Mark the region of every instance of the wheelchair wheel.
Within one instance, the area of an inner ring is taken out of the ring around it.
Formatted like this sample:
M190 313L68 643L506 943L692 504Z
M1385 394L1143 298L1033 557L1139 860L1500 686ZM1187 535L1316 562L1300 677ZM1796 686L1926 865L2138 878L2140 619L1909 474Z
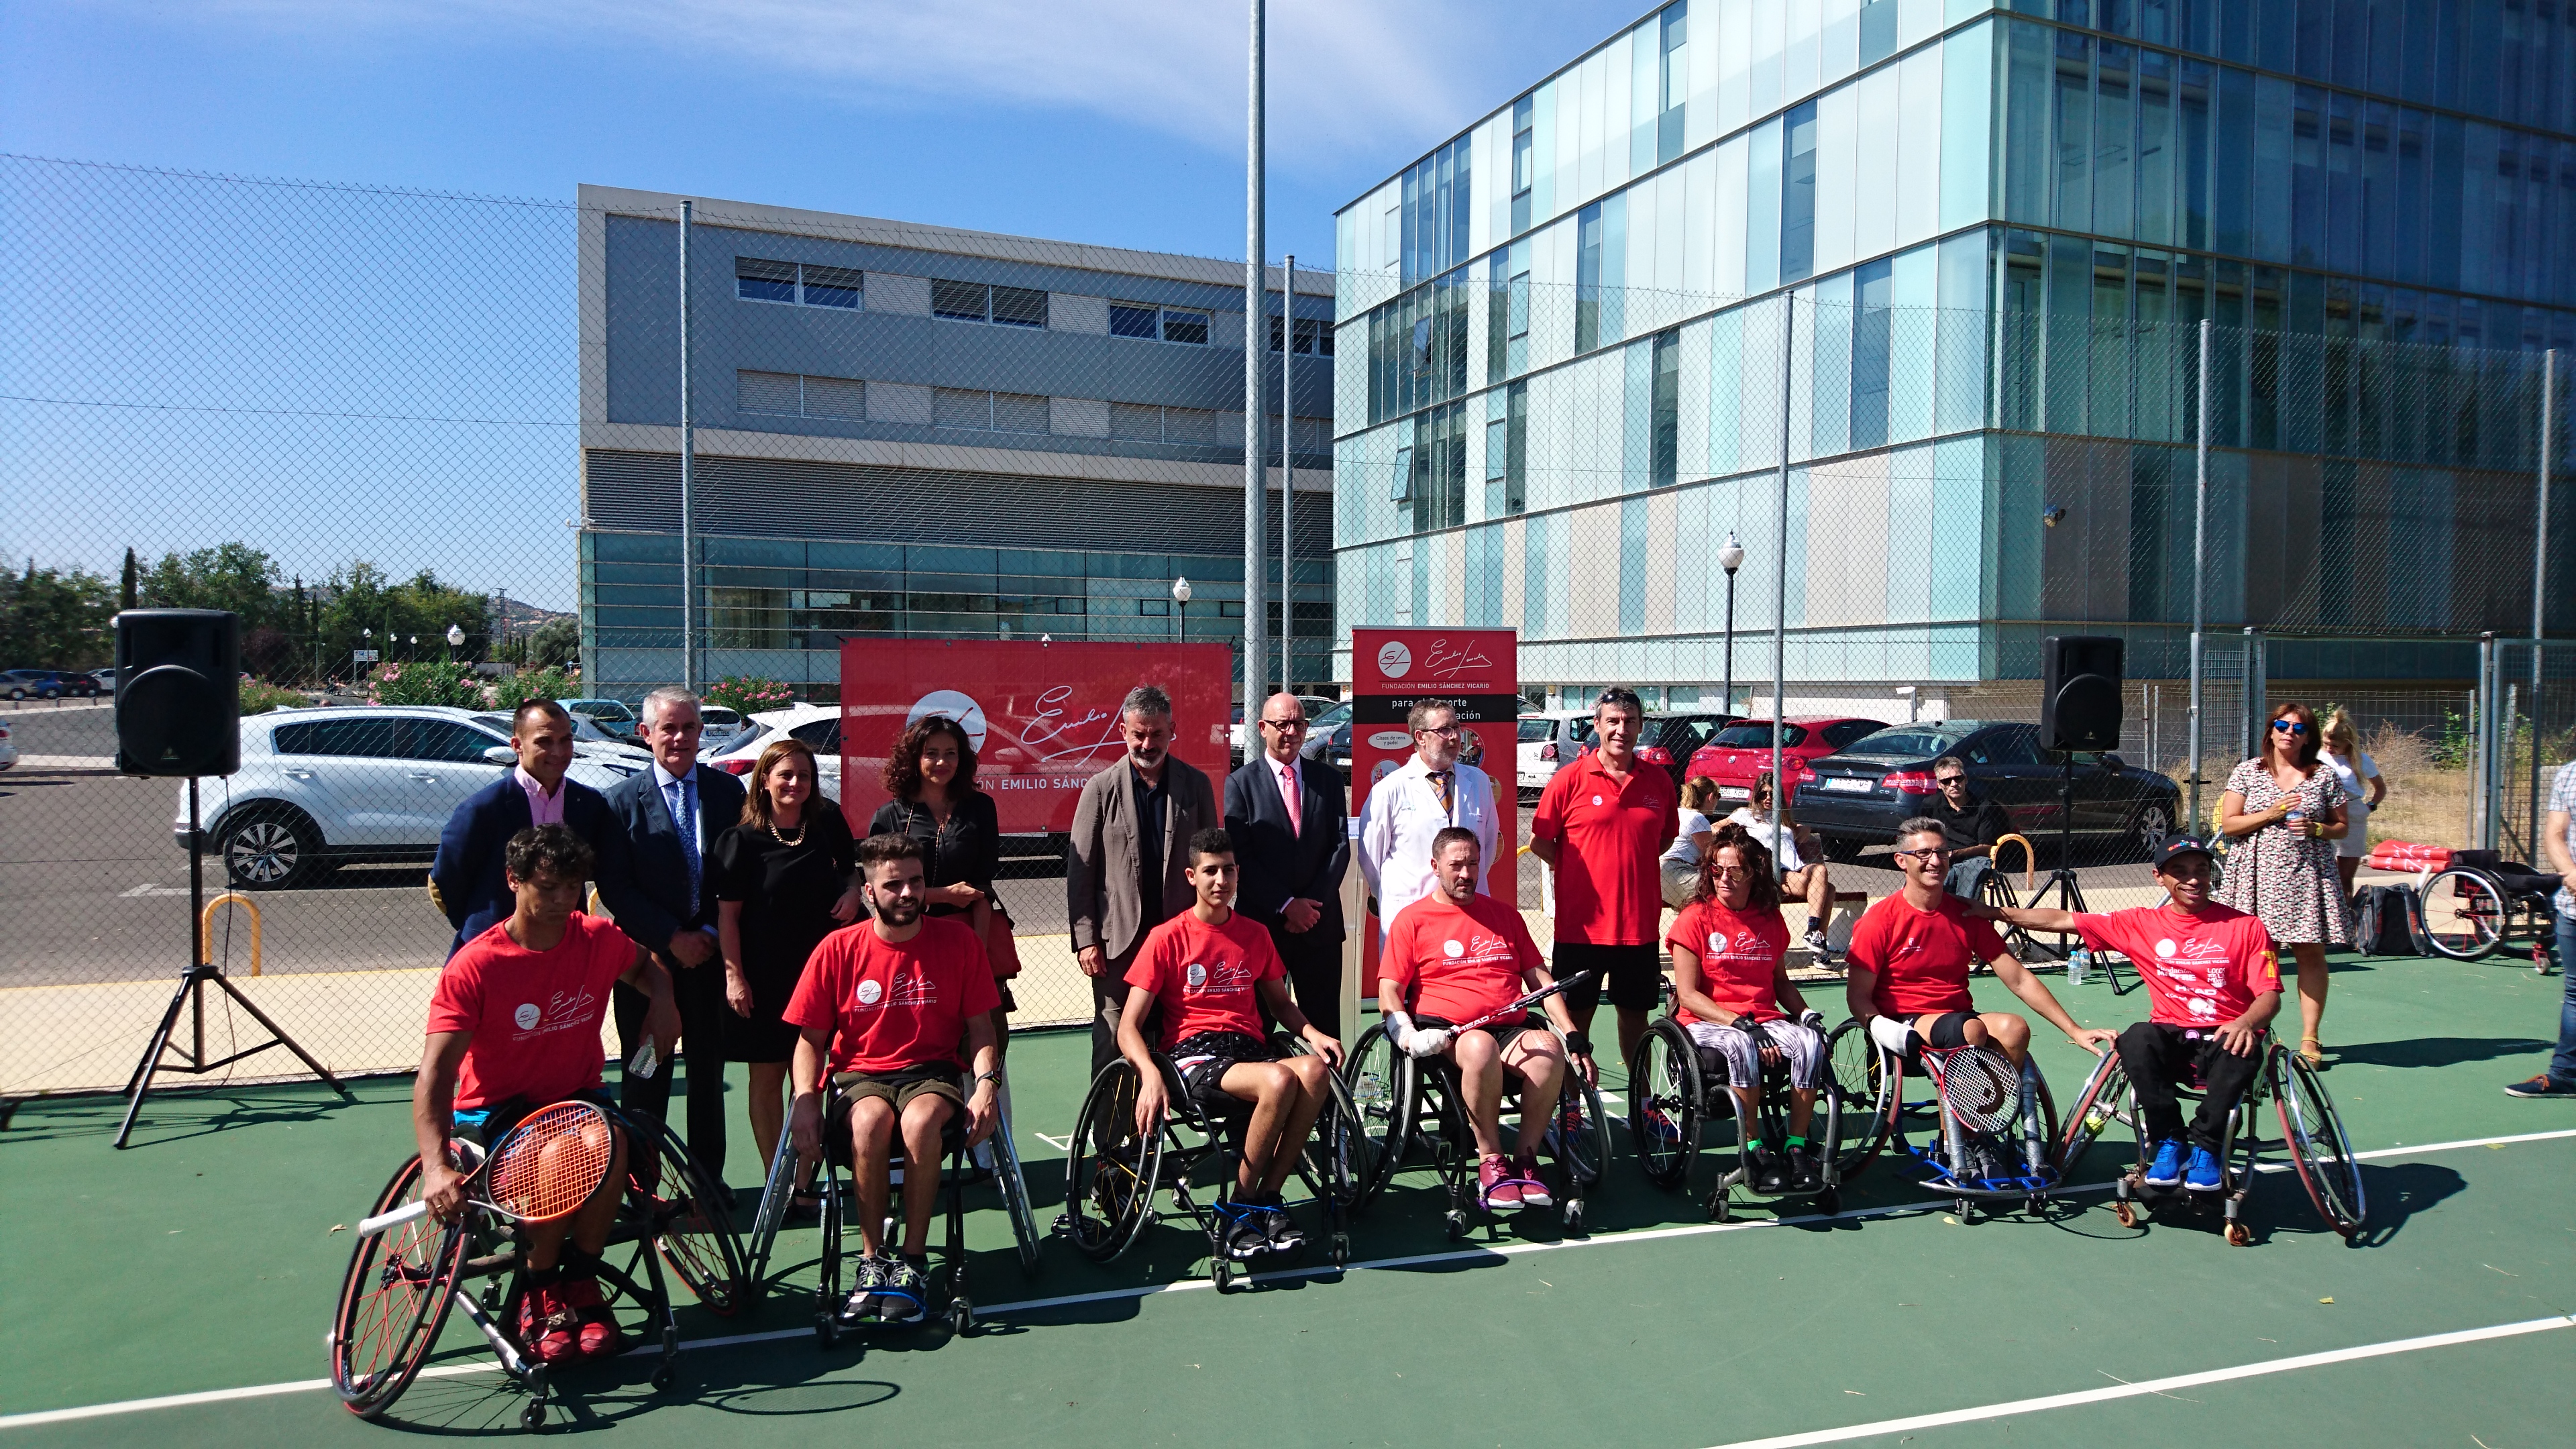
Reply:
M2317 1213L2337 1232L2348 1239L2358 1232L2366 1216L2366 1203L2358 1166L2339 1118L2313 1068L2293 1053L2276 1049L2274 1063L2276 1106L2293 1166Z
M1697 1155L1702 1125L1703 1088L1694 1046L1685 1026L1666 1017L1653 1023L1628 1066L1629 1125L1645 1178L1657 1188L1671 1190L1684 1186Z
M1866 1168L1884 1147L1892 1129L1902 1075L1857 1019L1848 1019L1831 1032L1826 1047L1827 1071L1826 1089L1834 1094L1839 1117L1837 1181L1846 1181Z
M1025 1178L1007 1115L1001 1115L992 1138L996 1186L1011 1222L1019 1263L1025 1276L1034 1277L1040 1266L1041 1234L1030 1202Z
M2104 1054L2086 1080L2061 1133L2056 1135L2053 1161L2061 1181L2071 1178L2079 1161L2108 1125L2116 1120L2135 1129L2134 1108L2130 1100L2128 1078L2115 1050Z
M464 1230L423 1217L354 1243L329 1341L333 1389L352 1412L373 1419L408 1388L437 1339L449 1310L463 1258ZM381 1192L369 1215L381 1215L418 1198L419 1164L416 1156L397 1171Z
M1363 1130L1346 1083L1338 1072L1327 1071L1327 1102L1313 1125L1298 1168L1318 1200L1328 1195L1344 1213L1358 1205L1375 1172L1375 1139ZM1286 1055L1313 1055L1302 1038L1276 1032L1272 1040Z
M1587 1083L1569 1067L1568 1080L1560 1092L1556 1122L1550 1125L1547 1139L1556 1159L1576 1188L1589 1189L1600 1183L1612 1153L1608 1121L1597 1084ZM1568 1121L1570 1111L1575 1120Z
M1059 1226L1086 1257L1105 1263L1124 1253L1152 1217L1151 1197L1159 1181L1165 1135L1161 1130L1139 1136L1135 1128L1135 1108L1141 1080L1132 1065L1122 1060L1105 1065L1086 1094L1075 1124L1066 1161L1065 1211Z
M2452 960L2475 961L2492 953L2501 941L2507 916L2506 900L2494 880L2479 871L2457 867L2432 875L2420 893L2421 912L2427 936L2435 952Z
M1416 1108L1416 1074L1409 1059L1397 1052L1382 1026L1371 1026L1348 1053L1341 1069L1342 1083L1353 1113L1357 1134L1367 1140L1359 1152L1369 1171L1360 1183L1354 1206L1363 1205L1380 1194L1405 1158Z
M703 1307L722 1318L740 1313L748 1296L741 1245L730 1223L730 1192L714 1185L666 1125L655 1123L659 1167L649 1175L630 1171L630 1199L641 1201L649 1214L654 1242L667 1266L687 1285Z
M798 1158L793 1142L786 1133L782 1132L755 1216L744 1243L746 1293L755 1299L765 1293L774 1244L792 1203Z

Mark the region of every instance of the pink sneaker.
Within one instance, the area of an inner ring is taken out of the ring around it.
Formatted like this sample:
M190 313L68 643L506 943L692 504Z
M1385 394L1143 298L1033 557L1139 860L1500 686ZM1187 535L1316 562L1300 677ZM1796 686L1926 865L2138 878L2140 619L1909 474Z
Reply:
M1483 1157L1478 1166L1479 1203L1486 1211L1499 1213L1514 1211L1523 1206L1524 1198L1521 1183L1511 1176L1505 1159L1498 1155Z
M1539 1175L1534 1156L1522 1156L1513 1163L1511 1172L1519 1187L1520 1202L1525 1208L1546 1209L1555 1206L1552 1194Z
M573 1359L578 1351L573 1332L576 1321L553 1287L532 1287L523 1296L520 1304L519 1335L522 1345L528 1353L542 1363L557 1364Z

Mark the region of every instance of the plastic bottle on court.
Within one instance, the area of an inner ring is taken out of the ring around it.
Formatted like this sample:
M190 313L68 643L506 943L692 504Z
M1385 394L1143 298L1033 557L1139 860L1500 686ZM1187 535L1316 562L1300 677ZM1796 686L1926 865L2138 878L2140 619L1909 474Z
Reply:
M2068 954L2067 981L2070 986L2082 986L2089 982L2092 962L2089 948L2079 942Z

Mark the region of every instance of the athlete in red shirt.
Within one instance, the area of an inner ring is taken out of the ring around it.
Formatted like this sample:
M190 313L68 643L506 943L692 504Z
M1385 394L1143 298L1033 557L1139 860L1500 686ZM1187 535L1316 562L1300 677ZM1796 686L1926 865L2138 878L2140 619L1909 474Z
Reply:
M1614 687L1601 693L1593 716L1598 745L1552 776L1533 813L1531 851L1555 872L1554 974L1564 978L1589 968L1599 974L1569 987L1564 994L1576 1026L1588 1031L1599 999L1605 993L1617 1012L1621 1061L1630 1059L1659 1001L1662 977L1656 946L1662 909L1660 858L1677 834L1676 793L1665 770L1639 762L1635 751L1644 723L1643 707L1634 691Z
M1326 1076L1342 1057L1340 1042L1310 1022L1290 998L1284 965L1265 927L1232 910L1240 872L1230 834L1210 827L1191 835L1185 874L1196 894L1192 909L1152 929L1125 976L1129 989L1116 1032L1121 1053L1140 1077L1134 1126L1140 1135L1159 1132L1169 1103L1168 1089L1143 1036L1143 1024L1160 1008L1160 1047L1203 1112L1213 1121L1246 1102L1252 1107L1233 1193L1217 1206L1232 1219L1224 1236L1228 1256L1245 1261L1267 1251L1294 1252L1305 1241L1287 1211L1281 1191L1327 1098ZM1285 1029L1305 1039L1313 1052L1283 1055L1271 1046L1262 1022L1263 1009Z
M1542 1006L1567 1043L1532 1027L1526 1010L1511 1011L1476 1029L1459 1031L1454 1026L1505 1010L1524 994L1554 983L1517 909L1476 892L1482 874L1480 842L1474 832L1451 826L1434 835L1431 848L1435 890L1398 913L1380 961L1380 998L1391 1043L1416 1058L1445 1056L1457 1067L1469 1125L1479 1151L1479 1202L1489 1211L1553 1207L1554 1197L1537 1173L1536 1154L1563 1086L1569 1047L1587 1080L1597 1080L1597 1066L1561 995L1546 998ZM1503 1156L1499 1120L1505 1070L1522 1079L1516 1150L1508 1163Z
M2118 951L2135 964L2150 993L2151 1017L2119 1034L2117 1048L2155 1149L2144 1181L2151 1187L2219 1191L2225 1184L2220 1158L2228 1118L2261 1064L2260 1040L2280 1005L2281 984L2276 949L2260 918L2211 901L2212 858L2205 843L2185 834L2164 840L2155 855L2155 871L2169 902L2102 915L2035 909L2001 910L1999 918L2028 930L2077 933L2092 949ZM2205 1091L2189 1127L2188 1164L2184 1164L2184 1125L2173 1083L2186 1062L2197 1068Z
M1987 921L1966 912L1966 903L1943 890L1948 854L1946 834L1937 820L1916 816L1900 824L1895 859L1904 879L1903 889L1872 906L1857 924L1848 954L1847 1000L1854 1017L1864 1022L1879 1045L1909 1058L1926 1043L1937 1048L1992 1044L2019 1066L2030 1044L2030 1024L2016 1013L1977 1011L1967 983L1973 962L1983 960L2016 996L2078 1044L2098 1054L2117 1038L2115 1032L2079 1027L2042 983L2012 955Z
M1782 893L1768 849L1739 824L1721 828L1702 862L1695 892L1667 933L1677 995L1674 1015L1697 1044L1723 1053L1743 1123L1759 1122L1759 1085L1763 1066L1786 1057L1790 1072L1791 1106L1785 1144L1747 1143L1757 1192L1815 1192L1823 1187L1821 1158L1806 1137L1818 1089L1824 1052L1823 1015L1809 1008L1787 972L1788 927L1781 913Z
M463 1205L463 1178L444 1150L452 1134L463 1132L491 1145L528 1113L574 1096L602 1102L600 1032L611 986L623 982L649 993L646 1034L665 1048L679 1039L681 1024L667 972L610 923L577 912L594 858L588 842L559 824L521 830L505 847L505 878L515 898L513 913L461 947L440 974L430 1009L424 1055L415 1085L414 1124L422 1165L422 1197L439 1221L452 1221ZM522 1343L543 1363L615 1354L621 1339L596 1283L595 1264L614 1225L626 1164L624 1133L612 1126L612 1157L599 1191L570 1217L518 1227L528 1279L518 1326Z
M962 1111L970 1147L996 1128L1000 1057L991 1021L999 996L980 940L960 921L923 916L928 901L922 844L906 835L878 834L860 843L856 854L872 919L837 929L815 948L782 1016L801 1031L790 1066L794 1094L789 1126L800 1157L819 1163L827 1136L848 1135L865 1253L840 1316L847 1322L918 1323L925 1315L926 1242L941 1180L943 1128ZM888 1256L882 1236L890 1193L890 1151L899 1126L906 1165L900 1257ZM822 1087L827 1065L839 1094L834 1121L825 1120ZM961 1089L960 1043L971 1056L975 1073L971 1094Z

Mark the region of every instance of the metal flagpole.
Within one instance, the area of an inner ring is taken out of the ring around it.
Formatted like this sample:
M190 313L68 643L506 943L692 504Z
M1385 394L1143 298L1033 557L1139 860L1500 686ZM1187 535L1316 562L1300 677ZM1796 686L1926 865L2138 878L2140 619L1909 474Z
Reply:
M1244 649L1241 663L1244 719L1254 719L1265 675L1265 536L1266 450L1264 443L1263 349L1257 331L1265 316L1265 0L1250 0L1247 128L1247 224L1244 343L1244 554L1243 583Z
M2192 598L2192 627L2189 642L2189 708L2190 733L2188 753L2189 807L2190 832L2198 836L2204 829L2202 811L2203 757L2203 647L2205 624L2205 541L2208 475L2211 320L2203 317L2199 325L2198 351L2199 359Z
M2537 870L2548 860L2541 844L2543 656L2550 490L2555 421L2554 406L2556 348L2544 352L2538 456L2538 494L2535 539L2534 595L2530 652L2530 706L2534 727L2530 766L2529 844L2528 863Z
M694 512L694 440L689 325L690 312L689 247L693 218L693 201L681 201L679 228L679 380L680 414L679 432L681 577L682 687L694 692L699 688L698 669Z
M1285 255L1283 277L1281 371L1282 427L1281 431L1282 493L1280 516L1280 682L1283 691L1293 691L1294 503L1293 462L1294 416L1292 379L1294 343L1295 255Z
M1774 672L1771 720L1771 771L1775 841L1786 843L1790 813L1790 789L1783 773L1782 721L1785 713L1785 640L1788 560L1789 486L1792 405L1794 388L1794 292L1783 293L1783 383L1777 497L1777 555L1775 562ZM1774 850L1775 872L1785 876L1782 851Z

